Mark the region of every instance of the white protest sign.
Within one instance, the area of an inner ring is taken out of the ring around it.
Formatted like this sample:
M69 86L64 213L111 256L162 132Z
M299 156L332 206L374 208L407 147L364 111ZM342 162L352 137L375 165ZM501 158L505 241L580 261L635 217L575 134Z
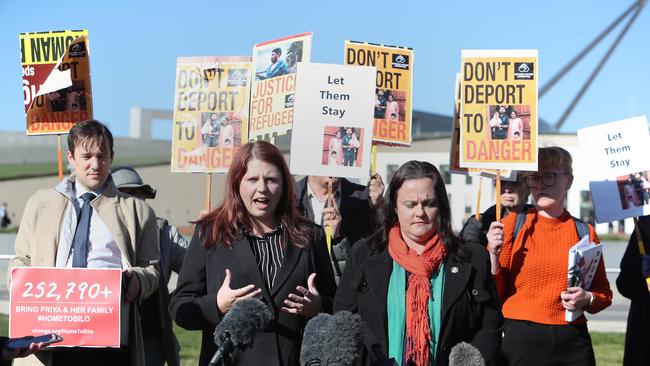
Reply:
M599 223L650 214L649 196L650 192L649 174L650 168L650 136L646 117L642 116L595 126L578 130L578 138L583 156L583 160L588 168L591 191L596 213L596 221Z
M375 82L376 69L373 67L310 63L298 63L290 162L291 174L359 178L368 178L371 160L371 145L373 122Z

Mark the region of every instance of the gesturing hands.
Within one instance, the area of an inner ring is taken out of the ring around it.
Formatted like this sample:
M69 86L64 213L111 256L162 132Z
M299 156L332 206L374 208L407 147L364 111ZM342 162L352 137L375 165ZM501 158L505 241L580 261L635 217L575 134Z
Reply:
M226 269L226 273L225 278L217 293L217 306L219 311L223 314L230 310L234 303L241 300L255 297L261 293L261 289L256 287L252 284L237 289L233 289L230 287L231 277L231 273L229 269Z
M301 286L296 286L296 293L289 294L287 299L284 302L285 306L280 309L287 313L301 315L309 317L313 317L319 313L321 308L321 298L316 288L315 283L316 273L312 273L309 277L307 282L308 284L308 289Z

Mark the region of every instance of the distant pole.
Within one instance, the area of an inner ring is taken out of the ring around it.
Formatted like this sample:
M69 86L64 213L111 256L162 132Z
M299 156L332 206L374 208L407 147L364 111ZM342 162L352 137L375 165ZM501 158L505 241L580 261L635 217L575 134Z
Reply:
M212 178L212 174L208 173L206 177L206 189L205 196L204 209L208 212L210 211L211 207L211 192Z

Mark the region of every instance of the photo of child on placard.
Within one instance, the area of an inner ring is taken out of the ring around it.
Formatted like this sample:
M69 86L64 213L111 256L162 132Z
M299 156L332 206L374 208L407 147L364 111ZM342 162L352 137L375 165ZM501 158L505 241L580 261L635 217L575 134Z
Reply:
M205 147L237 147L241 146L241 117L230 112L201 112L201 125L200 130L202 138L202 145Z
M362 155L363 151L362 143L363 139L363 128L339 126L325 126L323 137L323 146L322 165L358 167L361 166Z
M530 140L530 106L526 105L493 105L487 107L487 115L485 119L488 123L489 129L488 128L489 135L492 140Z
M376 88L375 92L374 111L374 119L384 119L388 121L398 121L405 122L406 91L402 91Z
M624 210L627 209L648 205L650 200L650 182L648 179L650 171L644 171L617 177L617 183L620 197L621 205Z

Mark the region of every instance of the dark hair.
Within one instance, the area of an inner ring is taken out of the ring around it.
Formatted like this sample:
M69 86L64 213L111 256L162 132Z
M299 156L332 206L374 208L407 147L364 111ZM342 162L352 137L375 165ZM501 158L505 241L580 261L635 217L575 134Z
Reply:
M208 249L217 245L231 246L233 241L241 235L242 230L253 227L242 199L239 190L242 179L247 171L247 165L249 161L256 159L276 166L280 171L282 179L282 193L276 210L276 214L282 225L285 237L289 243L298 247L305 247L309 245L311 234L311 222L300 215L296 207L293 189L293 180L283 155L274 145L263 141L257 141L253 143L248 143L240 147L234 157L226 179L225 196L224 201L213 211L198 221L200 237L205 238L204 247Z
M387 243L388 234L391 228L398 220L396 211L397 203L397 195L399 190L406 180L410 180L428 178L432 179L434 187L434 192L438 209L438 218L436 224L436 230L440 235L449 255L455 258L463 258L468 255L468 251L460 246L460 239L454 235L451 226L451 212L444 181L440 173L437 168L428 162L411 160L400 166L393 176L389 184L385 203L381 208L379 215L379 219L382 235L376 236L372 246L378 250L383 250Z
M109 129L103 124L97 120L91 119L79 123L72 127L69 132L67 142L68 140L68 148L71 154L74 155L75 148L78 143L86 144L90 142L97 143L100 151L104 149L104 142L108 141L110 157L113 158L114 154L113 145L113 136Z
M272 53L277 53L275 54L281 55L282 53L282 52L281 48L276 48L272 50Z

